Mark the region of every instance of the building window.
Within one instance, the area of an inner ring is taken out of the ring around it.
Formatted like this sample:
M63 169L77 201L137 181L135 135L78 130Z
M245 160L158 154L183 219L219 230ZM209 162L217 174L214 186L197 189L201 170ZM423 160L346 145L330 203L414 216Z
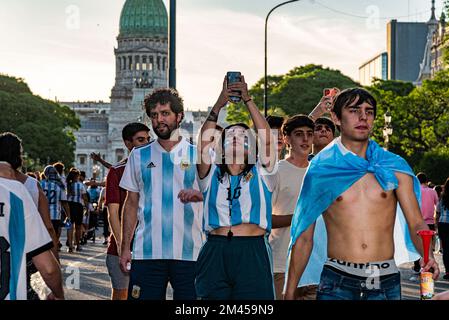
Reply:
M141 69L140 66L140 56L135 56L135 66L136 66L135 70L139 70Z
M165 71L166 69L166 57L164 57L163 60L162 66L162 70Z
M116 149L116 160L117 158L116 162L119 162L123 160L125 155L124 152L124 150L122 149Z
M161 70L161 57L158 56L157 59L157 70Z
M79 158L79 164L81 165L85 165L86 163L86 156L84 155L80 155Z
M133 70L132 60L132 56L129 56L128 59L128 68L129 70Z

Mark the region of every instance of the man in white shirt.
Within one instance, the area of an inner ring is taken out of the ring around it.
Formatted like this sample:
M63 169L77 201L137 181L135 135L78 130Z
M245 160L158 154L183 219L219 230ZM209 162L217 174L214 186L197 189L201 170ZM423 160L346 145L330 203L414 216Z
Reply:
M273 195L272 231L269 239L273 254L273 263L276 299L281 301L286 269L287 252L290 240L290 226L303 178L309 165L308 156L312 147L314 131L314 121L305 115L295 115L285 121L281 129L283 137L289 153L286 159L279 161L279 179Z
M14 172L9 163L0 162L0 271L0 300L27 300L27 285L26 264L27 260L31 260L41 274L46 284L52 290L54 299L64 299L64 294L62 286L62 278L59 265L51 250L53 243L32 199L25 187L19 182L14 180Z
M121 253L120 262L122 271L131 273L127 299L158 300L165 300L168 281L174 289L173 300L195 300L195 264L202 241L201 221L202 203L188 203L202 201L202 195L199 191L195 162L196 158L196 148L186 138L179 136L179 127L184 115L182 99L174 89L158 89L145 99L146 112L151 119L153 128L158 138L146 145L134 149L129 156L120 184L121 188L128 190L123 212ZM130 246L134 234L132 257Z

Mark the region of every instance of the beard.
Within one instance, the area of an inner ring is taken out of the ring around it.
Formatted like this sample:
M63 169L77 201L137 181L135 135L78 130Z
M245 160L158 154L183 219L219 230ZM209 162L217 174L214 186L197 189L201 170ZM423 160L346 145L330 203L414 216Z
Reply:
M162 126L167 128L167 129L163 131L159 130L158 128L154 128L154 131L155 133L160 139L165 140L169 140L173 132L176 129L176 125L164 125Z

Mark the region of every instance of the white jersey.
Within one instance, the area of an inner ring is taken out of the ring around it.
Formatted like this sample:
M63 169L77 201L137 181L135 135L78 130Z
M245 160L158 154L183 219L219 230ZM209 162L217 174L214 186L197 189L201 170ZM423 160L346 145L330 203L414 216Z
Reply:
M39 191L38 184L39 184L38 180L28 176L27 179L24 184L25 188L27 189L30 194L32 198L34 203L35 203L36 207L38 207L39 197Z
M50 215L51 220L61 220L61 201L67 201L67 197L65 192L55 181L49 180L42 180L41 185L42 189L47 198L49 207Z
M196 147L190 143L187 139L183 138L169 153L156 140L133 150L129 157L119 187L139 194L138 223L133 244L133 259L137 260L150 259L168 259L190 261L196 261L203 239L201 228L202 203L193 203L183 204L178 198L179 192L183 189L194 189L199 190L197 179L196 160Z
M44 224L30 195L22 184L14 180L0 178L0 278L0 300L27 300L27 292L26 262L33 257L52 248L53 244L49 234Z
M200 180L200 186L203 193L204 201L204 212L203 231L208 232L221 227L237 226L243 223L254 224L265 230L269 233L271 230L272 206L272 193L277 182L278 176L277 172L267 173L261 166L259 161L248 171L236 176L231 176L226 173L222 174L219 166L212 164L209 173L205 178Z

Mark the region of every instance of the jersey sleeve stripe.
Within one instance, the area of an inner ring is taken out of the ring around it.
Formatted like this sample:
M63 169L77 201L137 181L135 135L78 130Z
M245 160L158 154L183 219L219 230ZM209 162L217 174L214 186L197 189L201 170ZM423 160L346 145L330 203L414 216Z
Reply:
M9 224L9 236L11 248L11 257L10 290L10 300L17 300L17 289L19 282L19 277L25 244L25 223L24 208L22 200L10 191L10 200L11 212Z
M34 257L44 252L52 249L54 245L52 241L51 241L46 244L28 253L27 252L26 258L27 260L31 260Z

